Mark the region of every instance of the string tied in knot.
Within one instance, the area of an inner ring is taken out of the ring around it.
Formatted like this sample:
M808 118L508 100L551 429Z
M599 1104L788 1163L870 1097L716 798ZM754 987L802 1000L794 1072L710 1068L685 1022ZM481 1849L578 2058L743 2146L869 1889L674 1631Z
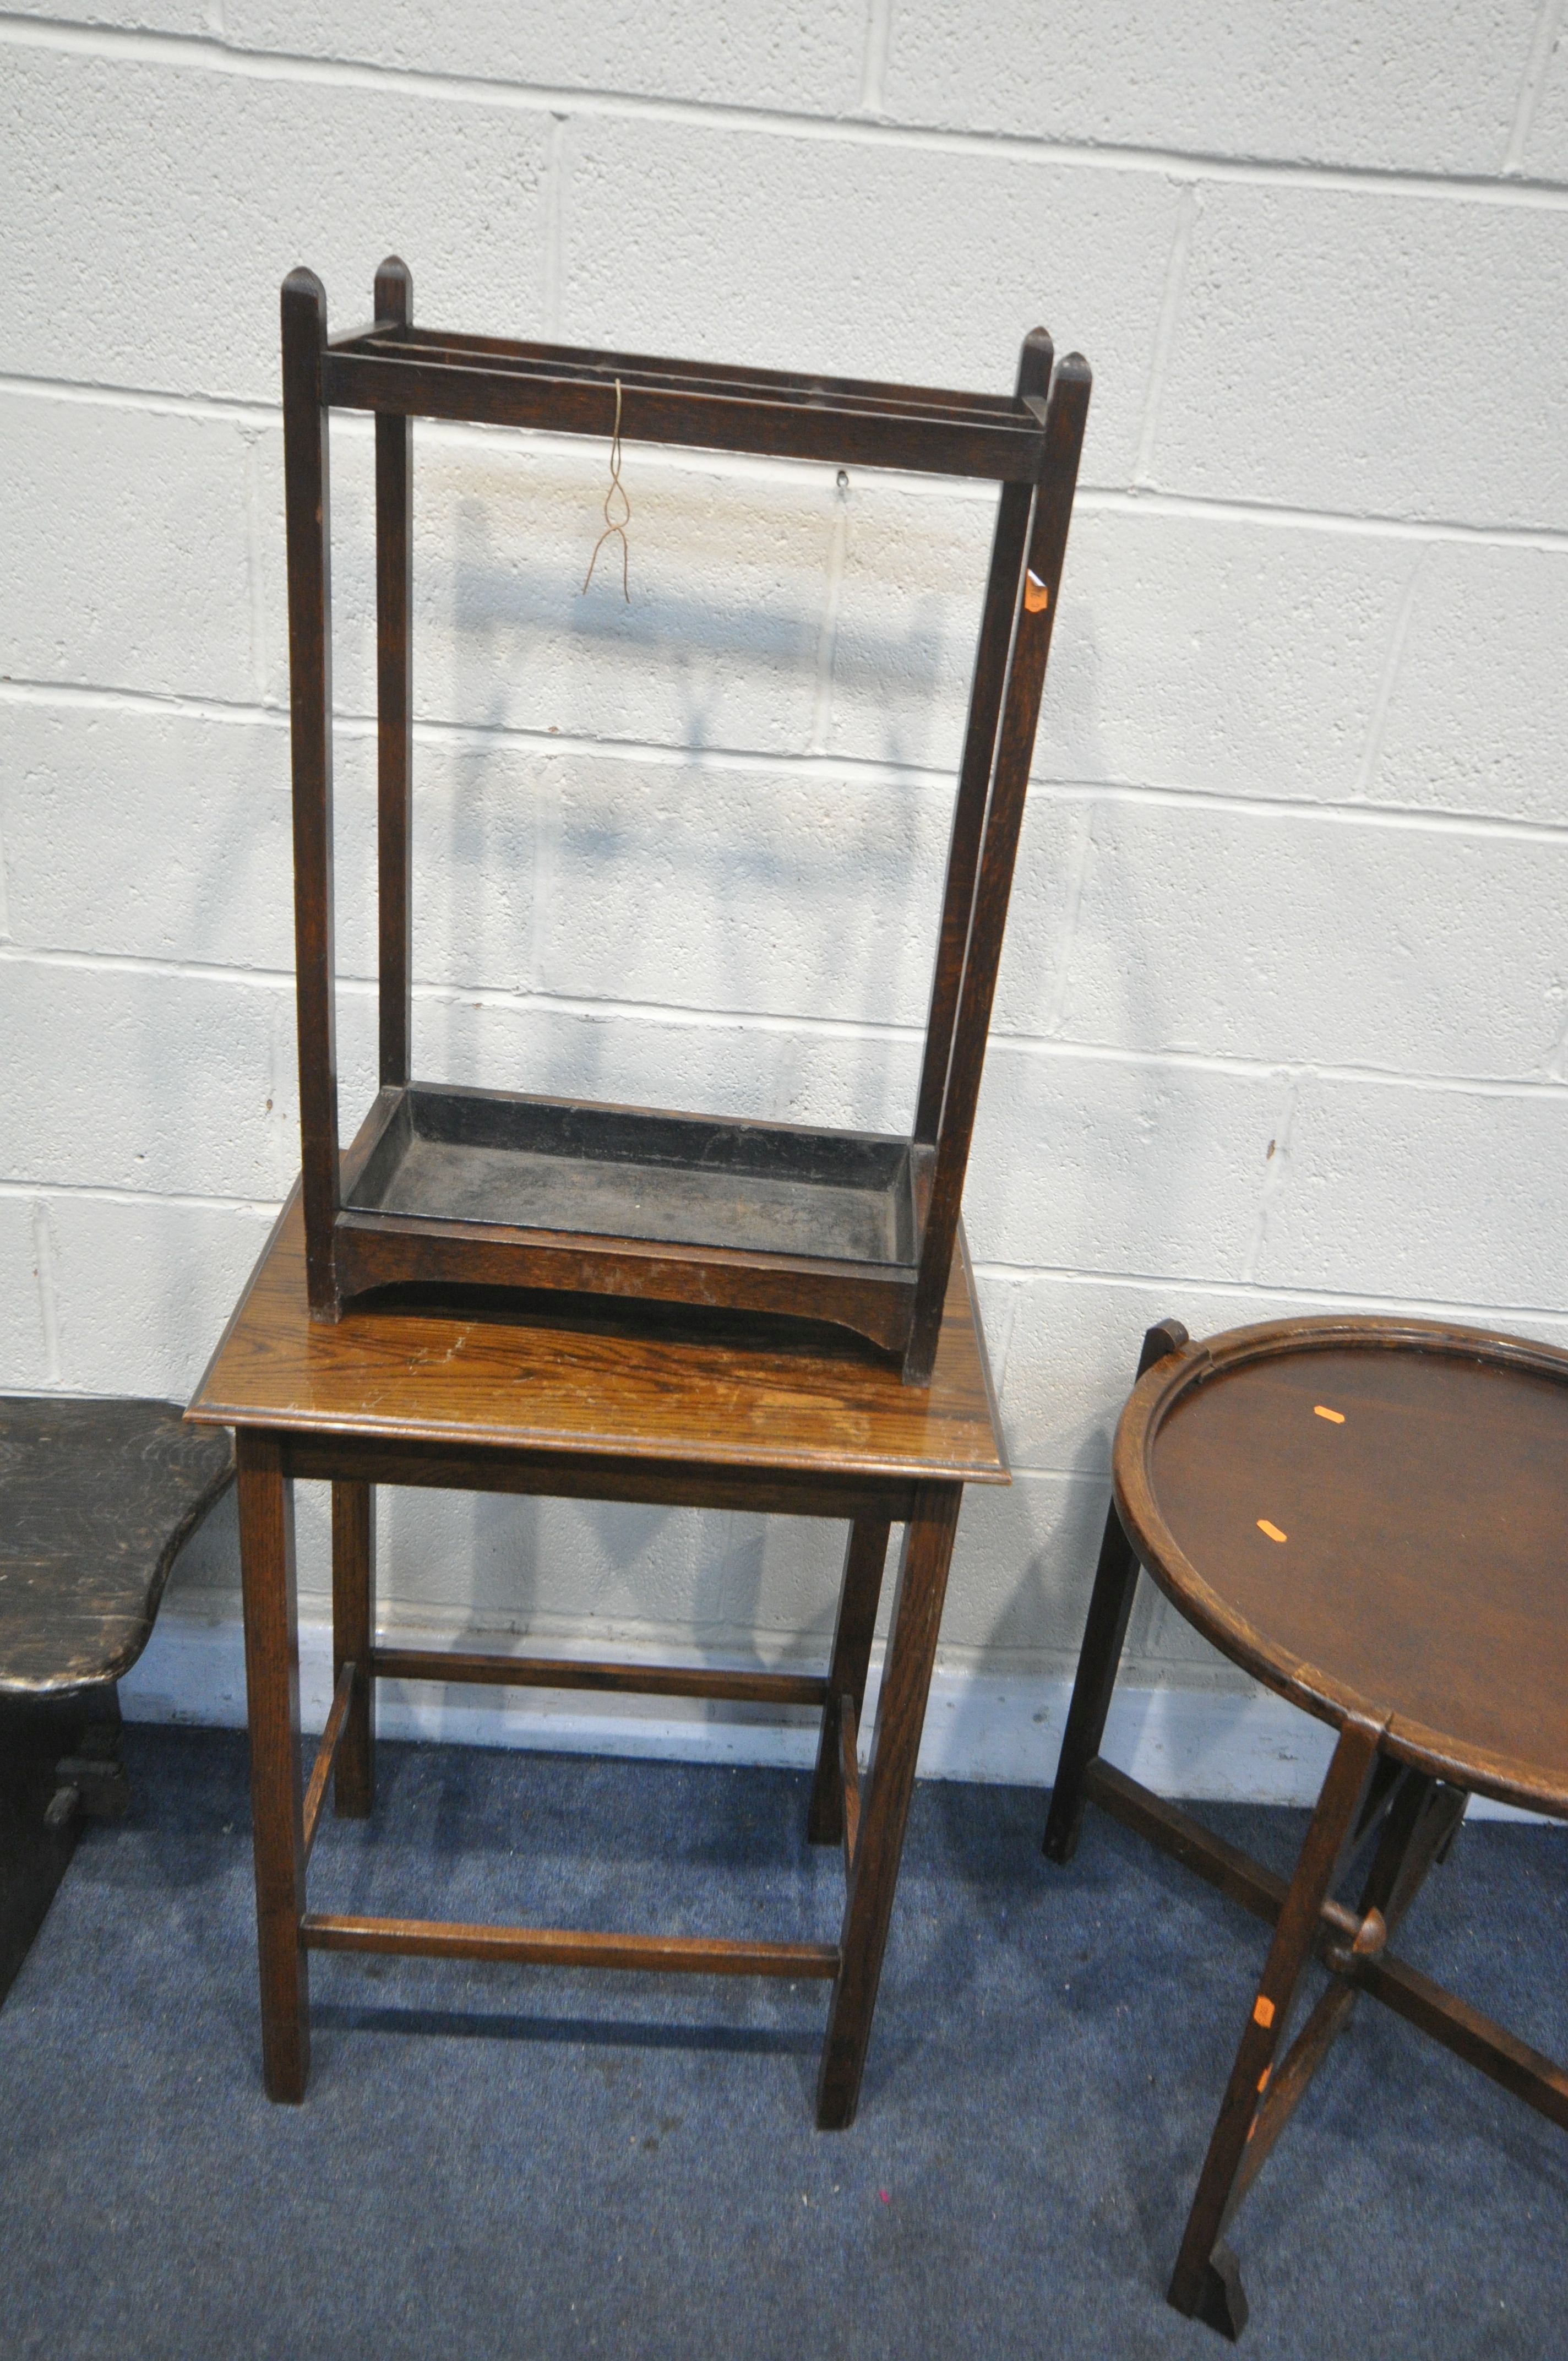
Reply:
M586 596L590 586L598 555L606 542L618 536L622 544L623 596L629 605L629 543L626 529L631 514L631 504L620 479L622 387L619 377L615 381L615 411L610 456L610 481L603 505L605 527L594 547L581 594ZM613 504L619 500L623 513L616 515Z

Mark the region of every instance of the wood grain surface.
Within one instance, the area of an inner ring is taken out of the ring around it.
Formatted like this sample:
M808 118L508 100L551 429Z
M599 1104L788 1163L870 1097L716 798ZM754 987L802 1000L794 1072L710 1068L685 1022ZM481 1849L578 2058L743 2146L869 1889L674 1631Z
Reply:
M704 382L689 378L661 382L655 371L633 365L621 375L625 439L998 480L1033 482L1041 468L1044 439L1036 417L1023 405L978 412L969 405L944 410L890 392L883 399L798 392L783 382ZM323 399L334 406L600 436L611 432L614 396L611 373L602 368L542 365L523 351L463 349L455 339L441 345L399 341L329 347L323 359Z
M1025 336L1014 392L1001 396L656 358L415 328L409 268L389 256L376 275L374 324L332 337L322 283L308 269L291 272L282 293L302 1145L312 1316L334 1325L347 1301L395 1288L545 1290L839 1323L902 1361L904 1384L927 1388L941 1340L995 980L1091 387L1082 356L1056 359L1044 328ZM1002 487L957 803L915 1137L895 1143L837 1142L852 1165L868 1144L897 1149L898 1166L876 1187L797 1164L780 1127L752 1126L763 1162L712 1153L688 1118L682 1154L655 1150L644 1110L641 1148L569 1155L509 1135L530 1103L470 1092L457 1129L391 1121L384 1104L341 1158L334 1036L328 414L336 404L376 415L380 1072L384 1093L410 1082L412 418L421 415L627 440L995 479Z
M1349 1318L1277 1323L1227 1333L1164 1360L1139 1383L1124 1411L1115 1444L1116 1502L1142 1561L1180 1610L1225 1653L1305 1708L1337 1725L1355 1712L1387 1720L1387 1751L1436 1776L1529 1806L1568 1815L1568 1354L1521 1339L1440 1323Z
M602 1458L684 1462L850 1478L1009 1482L966 1253L955 1257L933 1382L925 1390L905 1387L897 1365L835 1332L783 1325L761 1350L742 1323L547 1296L535 1307L516 1296L394 1310L384 1298L330 1326L308 1318L301 1205L297 1189L283 1213L187 1415L197 1423Z
M178 1404L156 1400L0 1397L0 1695L62 1693L118 1677L136 1663L150 1633L170 1567L182 1544L233 1479L234 1454L225 1437L197 1434L182 1422Z

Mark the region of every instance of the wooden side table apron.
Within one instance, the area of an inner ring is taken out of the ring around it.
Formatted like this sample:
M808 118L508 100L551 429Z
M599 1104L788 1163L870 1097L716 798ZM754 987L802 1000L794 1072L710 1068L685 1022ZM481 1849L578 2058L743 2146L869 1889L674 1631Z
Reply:
M832 1983L817 2100L819 2127L845 2127L854 2117L884 1950L963 1483L1008 1481L966 1256L955 1259L931 1388L905 1388L895 1366L812 1345L733 1346L616 1328L609 1314L576 1328L379 1310L328 1326L309 1320L299 1193L289 1202L188 1415L236 1430L265 2083L274 2101L302 2099L309 2070L308 1953L313 1949L823 1980ZM823 1719L807 1827L812 1841L843 1843L848 1891L839 1942L760 1942L336 1916L308 1907L305 1872L330 1779L339 1816L366 1817L374 1800L373 1684L379 1677L602 1689L820 1708ZM378 1644L375 1636L373 1488L380 1482L840 1518L850 1526L831 1664L825 1676L411 1652ZM309 1783L301 1780L293 1477L332 1481L334 1697ZM891 1523L905 1528L871 1759L862 1787L855 1746Z

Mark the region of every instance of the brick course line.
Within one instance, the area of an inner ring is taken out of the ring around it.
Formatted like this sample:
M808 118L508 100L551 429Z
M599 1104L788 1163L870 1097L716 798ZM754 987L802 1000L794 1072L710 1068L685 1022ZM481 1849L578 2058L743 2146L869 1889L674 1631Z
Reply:
M390 90L443 103L538 113L545 111L654 121L728 133L739 130L804 141L901 148L1158 176L1353 192L1530 210L1568 211L1568 185L1524 177L1417 173L1391 167L1300 164L1197 151L1038 139L871 118L862 115L821 115L553 84L532 85L360 61L247 49L206 37L99 27L0 14L0 46L125 60L246 78L367 90Z
M1413 1295L1371 1294L1326 1286L1306 1288L1299 1285L1220 1278L1182 1278L1168 1270L1124 1272L1047 1263L1014 1264L990 1258L972 1262L975 1279L990 1283L1020 1282L1100 1288L1146 1295L1151 1290L1170 1293L1185 1289L1256 1304L1280 1302L1340 1311L1398 1313L1403 1312L1479 1325L1495 1317L1565 1324L1568 1315L1563 1307Z
M137 1191L107 1184L27 1180L24 1178L0 1179L0 1200L42 1201L58 1197L138 1206L165 1205L176 1209L243 1213L265 1220L275 1220L283 1200L248 1197L231 1197L162 1190Z
M32 1203L32 1230L40 1326L44 1343L46 1382L52 1387L60 1385L61 1375L59 1327L59 1295L56 1264L56 1249L47 1201L38 1194Z
M579 736L505 724L467 723L428 719L414 723L415 743L481 750L491 745L545 755L708 773L765 775L828 785L920 791L948 799L955 790L953 771L847 755ZM1487 813L1349 799L1252 796L1166 781L1036 777L1030 782L1030 802L1065 807L1099 802L1222 813L1266 822L1316 820L1332 825L1555 845L1568 835L1568 818L1560 823ZM0 681L0 704L157 716L287 731L290 717L284 705L230 703L211 697L74 682L15 678ZM334 727L345 740L372 740L377 730L374 715L338 710Z
M1160 405L1169 357L1174 347L1201 201L1198 185L1194 183L1184 189L1178 209L1167 269L1166 280L1155 346L1145 392L1143 414L1134 475L1135 487L1141 489L1149 481L1158 428Z
M1366 1294L1326 1286L1310 1289L1286 1283L1263 1283L1174 1271L1123 1272L1058 1264L1016 1264L984 1258L972 1264L976 1279L997 1285L1066 1285L1122 1292L1195 1290L1235 1300L1239 1304L1287 1302L1295 1305L1398 1314L1404 1312L1483 1324L1492 1318L1563 1323L1567 1315L1561 1307L1428 1297ZM274 1220L282 1199L179 1191L166 1189L139 1191L102 1183L33 1180L21 1177L0 1179L0 1201L42 1203L56 1198L123 1205L237 1214L260 1221Z
M1502 167L1504 175L1522 174L1523 160L1533 127L1539 101L1562 24L1564 0L1541 0L1541 5L1521 85L1516 114Z
M1568 1082L1553 1077L1531 1078L1420 1072L1375 1067L1171 1050L1151 1051L1091 1040L1064 1040L995 1029L991 1043L1035 1059L1294 1083L1300 1079L1451 1096L1551 1101L1568 1100ZM414 997L423 1005L486 1007L514 1015L549 1014L696 1032L743 1032L764 1036L918 1045L924 1035L919 1027L762 1011L625 1001L580 995L510 992L488 985L415 982ZM0 943L0 966L33 967L104 974L118 973L292 994L294 972L150 959L139 955L32 948ZM373 980L339 973L338 992L352 997L370 999L378 989Z
M1367 511L1321 510L1279 503L1186 493L1148 485L1096 484L1084 479L1075 494L1075 511L1087 514L1159 516L1431 544L1457 543L1568 554L1568 528L1407 516ZM239 398L0 372L0 395L118 409L143 415L207 417L246 427L280 430L280 409ZM655 445L639 445L640 467L685 472L699 465L739 483L779 480L782 474L820 475L826 464L689 449L677 456ZM899 479L900 496L952 504L989 505L992 488L958 478L911 477ZM479 436L508 435L514 430L422 419L417 421L422 440L458 448ZM581 455L583 439L518 429L529 433L529 448L552 457ZM369 437L369 416L343 412L334 417L334 433Z

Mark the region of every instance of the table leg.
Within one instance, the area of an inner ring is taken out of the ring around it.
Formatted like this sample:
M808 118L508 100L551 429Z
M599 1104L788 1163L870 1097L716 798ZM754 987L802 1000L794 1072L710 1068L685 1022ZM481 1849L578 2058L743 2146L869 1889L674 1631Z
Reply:
M346 1662L356 1666L351 1697L334 1766L335 1816L361 1819L370 1813L374 1798L374 1685L368 1666L375 1632L375 1488L368 1483L335 1479L332 1486L334 1689Z
M961 1495L961 1485L932 1482L919 1485L905 1532L858 1838L841 1928L839 1971L832 1992L817 2088L817 2125L822 2129L846 2128L854 2119L893 1905Z
M1140 1570L1113 1500L1108 1511L1088 1618L1042 1847L1047 1857L1065 1865L1076 1852L1084 1811L1084 1773L1100 1751ZM1179 1322L1163 1321L1146 1331L1138 1365L1139 1378L1159 1360L1185 1346L1189 1333Z
M1322 1906L1354 1843L1363 1799L1376 1768L1384 1725L1350 1716L1343 1725L1280 1914L1208 2151L1168 2292L1170 2304L1234 2339L1241 2334L1248 2312L1234 2258L1221 2240L1245 2153L1300 1982L1313 1953Z
M852 1697L858 1724L861 1717L869 1661L891 1527L887 1521L859 1519L851 1526L846 1554L826 1704L823 1711L817 1762L808 1813L807 1836L811 1843L839 1843L843 1831L843 1787L839 1759L841 1697Z
M1383 1916L1387 1938L1392 1938L1431 1865L1463 1816L1466 1795L1408 1768L1400 1773L1368 1874L1355 1905L1355 1915L1363 1919L1375 1909ZM1354 2009L1359 1993L1357 1985L1336 1975L1323 1993L1283 2062L1276 2070L1246 2144L1220 2230L1222 2236ZM1336 1953L1331 1949L1327 1962L1332 1966Z
M264 2077L267 2092L275 2102L302 2100L309 2070L308 1969L299 1928L304 1907L296 1578L291 1483L284 1472L281 1445L274 1434L242 1431L237 1439L237 1485L244 1610Z

